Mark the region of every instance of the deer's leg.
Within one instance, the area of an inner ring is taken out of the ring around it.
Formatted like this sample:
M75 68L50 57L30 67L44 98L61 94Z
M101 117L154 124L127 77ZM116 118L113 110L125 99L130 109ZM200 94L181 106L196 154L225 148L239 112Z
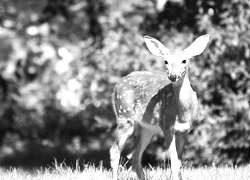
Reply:
M133 125L129 123L127 124L119 123L116 132L116 139L113 145L110 149L110 161L112 169L113 177L114 180L117 180L118 174L118 169L121 152L123 149L125 145L126 141L132 134L134 130L134 129Z
M171 168L173 180L179 180L179 173L181 165L181 162L178 156L176 143L176 136L174 135L171 143L169 148L169 152L171 163Z
M181 167L181 163L182 153L184 148L185 140L185 134L178 134L173 136L173 139L170 145L169 150L170 157L171 161L171 169L173 177L173 180L177 180L181 179L180 169Z
M153 132L147 129L140 126L138 128L138 135L134 144L132 152L132 164L133 168L136 172L139 179L145 179L145 175L143 171L142 164L141 166L141 161L143 153L150 141L152 137L153 133Z
M176 149L175 138L174 132L172 130L168 129L163 129L164 134L166 143L166 146L168 150L170 156L171 164L171 169L173 177L173 180L178 180L179 171L180 165Z
M115 141L113 145L110 149L110 162L112 170L112 172L113 180L117 180L118 176L118 169L120 157L120 150L119 145L117 141Z

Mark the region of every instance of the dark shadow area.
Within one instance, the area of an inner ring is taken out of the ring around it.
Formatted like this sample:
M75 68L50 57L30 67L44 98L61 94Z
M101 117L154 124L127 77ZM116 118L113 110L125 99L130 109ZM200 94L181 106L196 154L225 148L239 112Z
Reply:
M88 164L94 164L97 166L100 164L107 168L110 168L109 163L109 149L104 149L89 151L85 153L81 153L77 154L71 153L68 151L63 147L58 147L50 148L42 145L38 143L29 143L29 145L27 145L27 150L23 151L24 152L16 151L11 155L8 155L2 158L1 162L1 166L7 168L11 167L22 168L26 170L32 170L38 168L38 169L42 167L44 168L49 167L53 167L53 162L54 164L55 160L60 163L63 162L68 166L72 166L73 168L76 163L76 161L80 161L78 162L84 164L90 163Z

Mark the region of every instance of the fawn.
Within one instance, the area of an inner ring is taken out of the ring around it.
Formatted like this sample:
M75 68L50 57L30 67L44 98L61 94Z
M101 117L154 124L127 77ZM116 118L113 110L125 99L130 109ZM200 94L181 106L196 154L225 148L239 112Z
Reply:
M112 96L112 102L117 121L116 138L114 143L110 150L110 155L111 165L113 172L113 179L117 179L118 170L120 155L128 138L134 133L137 135L132 148L132 166L140 179L145 179L145 175L141 163L142 154L149 143L153 134L162 131L164 135L167 147L170 155L171 165L172 179L177 180L181 178L180 170L181 164L181 158L187 134L191 127L192 123L197 117L198 105L197 96L190 84L188 74L188 66L189 58L201 54L205 49L209 40L209 33L197 38L194 42L185 49L181 51L171 51L156 39L149 36L144 36L146 46L153 55L163 57L167 73L156 73L135 71L124 77L115 87Z

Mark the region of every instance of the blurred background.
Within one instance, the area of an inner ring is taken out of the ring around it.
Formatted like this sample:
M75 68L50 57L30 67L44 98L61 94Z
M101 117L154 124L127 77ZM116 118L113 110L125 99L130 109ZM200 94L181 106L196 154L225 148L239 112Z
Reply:
M202 55L195 57L190 65L190 79L198 95L200 112L198 121L194 125L194 129L190 132L184 156L184 163L194 167L214 164L219 165L243 165L249 163L250 157L250 16L250 0L113 0L0 0L0 167L16 167L31 168L51 165L55 158L59 161L63 161L74 164L77 159L84 163L98 163L102 161L105 166L109 168L109 156L108 152L114 140L115 119L111 103L111 94L114 86L122 77L135 70L164 71L164 62L149 53L143 41L143 36L147 34L160 40L169 48L183 48L192 42L197 37L206 33L211 34L211 39L207 48ZM160 136L154 136L143 159L143 163L157 164L164 159L164 139Z

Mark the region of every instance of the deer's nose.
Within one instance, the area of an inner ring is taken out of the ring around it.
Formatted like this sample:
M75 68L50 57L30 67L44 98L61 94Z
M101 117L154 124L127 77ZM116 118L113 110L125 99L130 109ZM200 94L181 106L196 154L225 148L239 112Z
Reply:
M172 73L169 77L169 79L173 82L175 82L177 79L177 75L173 74Z

